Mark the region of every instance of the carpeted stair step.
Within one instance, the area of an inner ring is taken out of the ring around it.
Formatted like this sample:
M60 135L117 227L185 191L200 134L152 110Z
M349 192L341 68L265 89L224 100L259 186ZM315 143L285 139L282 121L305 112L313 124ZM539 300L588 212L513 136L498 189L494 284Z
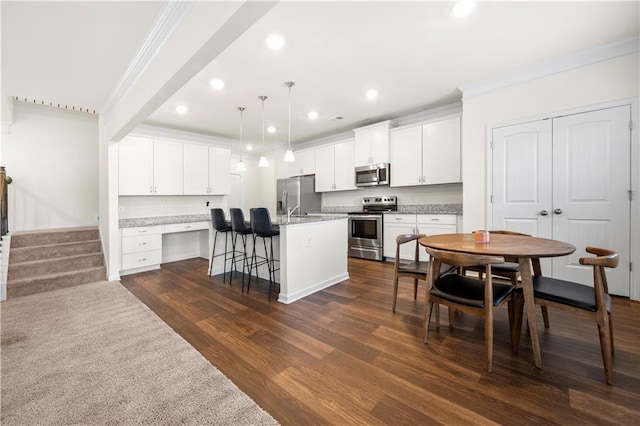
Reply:
M25 231L17 232L12 235L11 246L12 250L18 248L36 246L46 246L50 245L84 241L92 241L99 240L99 233L97 227L85 227L83 228L63 228L44 231Z
M105 280L106 270L104 266L98 266L74 271L57 273L31 278L12 280L7 287L7 298L22 296L74 286L94 282Z
M9 265L8 274L8 281L30 278L34 278L45 275L76 270L82 270L103 265L103 254L99 252L65 257L64 258L44 259L19 263L15 263L12 258Z
M20 263L39 260L60 258L90 253L100 253L102 248L99 239L92 241L86 241L47 245L43 246L37 246L14 248L11 249L10 255L12 263Z

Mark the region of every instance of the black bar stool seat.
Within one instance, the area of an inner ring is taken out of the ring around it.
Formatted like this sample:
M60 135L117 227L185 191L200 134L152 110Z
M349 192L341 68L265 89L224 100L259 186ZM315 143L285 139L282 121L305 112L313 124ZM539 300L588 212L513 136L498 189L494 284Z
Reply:
M272 290L273 292L276 286L275 277L275 272L281 268L275 268L275 262L280 262L280 259L275 259L273 251L273 237L279 236L280 232L273 226L268 209L263 207L259 208L254 208L250 209L250 213L251 227L253 231L253 240L254 244L251 263L251 267L249 275L249 283L247 288L247 292L249 291L251 276L251 271L255 266L256 270L256 279L258 276L258 266L263 265L267 265L269 274L269 289L268 296L270 302ZM256 255L256 242L258 237L262 238L265 254L264 258ZM270 250L267 250L266 240L270 239Z

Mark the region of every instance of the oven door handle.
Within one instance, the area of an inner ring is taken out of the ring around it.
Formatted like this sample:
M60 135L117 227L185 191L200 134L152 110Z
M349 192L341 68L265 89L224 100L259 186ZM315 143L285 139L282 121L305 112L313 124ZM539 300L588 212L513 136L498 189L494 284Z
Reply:
M377 220L382 216L378 215L349 215L351 216L347 216L351 219L370 219Z

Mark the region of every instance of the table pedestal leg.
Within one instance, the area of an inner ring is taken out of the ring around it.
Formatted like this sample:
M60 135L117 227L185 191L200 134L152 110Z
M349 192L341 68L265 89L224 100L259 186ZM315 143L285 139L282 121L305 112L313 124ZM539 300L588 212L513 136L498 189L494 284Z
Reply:
M536 367L541 368L542 362L538 336L534 297L533 289L531 260L528 258L520 258L519 261L520 272L522 280L522 287L524 299L525 311L526 313L534 359Z

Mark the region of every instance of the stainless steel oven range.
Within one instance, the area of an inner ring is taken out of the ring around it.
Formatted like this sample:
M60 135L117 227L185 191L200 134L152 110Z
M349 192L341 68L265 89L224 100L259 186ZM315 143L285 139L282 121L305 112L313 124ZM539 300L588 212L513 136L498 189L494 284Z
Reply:
M348 256L379 261L384 261L383 250L383 211L397 211L397 197L393 196L372 196L370 197L364 197L362 201L362 211L349 212L349 221Z

